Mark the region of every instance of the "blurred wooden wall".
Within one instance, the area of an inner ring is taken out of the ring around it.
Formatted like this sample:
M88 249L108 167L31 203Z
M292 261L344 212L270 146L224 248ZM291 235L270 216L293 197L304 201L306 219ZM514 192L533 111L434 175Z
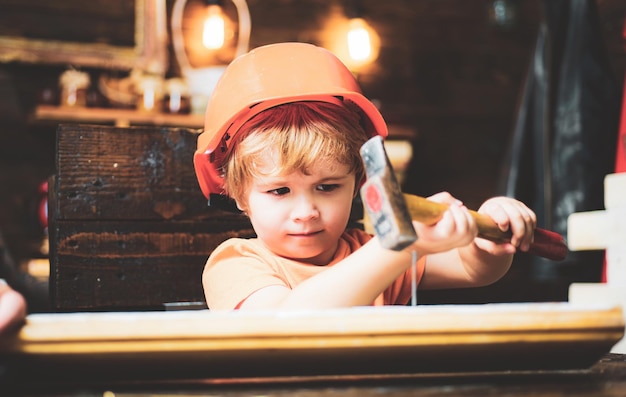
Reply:
M362 0L363 15L381 35L382 48L377 63L357 76L366 95L379 103L383 114L389 123L405 126L415 131L415 156L405 190L424 195L447 189L473 207L494 193L514 120L516 107L541 18L541 2L537 0L520 0L516 24L507 30L490 23L489 10L493 0ZM54 127L31 124L30 116L43 88L56 87L58 76L68 65L51 65L12 63L0 65L0 215L0 229L18 257L28 256L37 244L40 231L35 214L38 184L54 171ZM252 18L251 47L282 41L300 41L324 44L326 19L353 3L347 0L248 0ZM622 33L626 4L624 0L597 0L604 33L617 85L622 86L626 61ZM107 0L93 0L103 7L107 7ZM176 73L175 61L171 60L171 75ZM174 0L167 0L170 10Z

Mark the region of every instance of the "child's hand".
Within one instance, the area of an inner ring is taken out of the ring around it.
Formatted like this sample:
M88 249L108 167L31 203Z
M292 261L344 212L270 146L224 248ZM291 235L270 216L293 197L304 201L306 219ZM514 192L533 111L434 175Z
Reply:
M417 242L412 245L410 249L415 249L422 255L436 253L446 251L469 244L476 238L478 231L476 223L466 207L462 203L447 192L441 192L430 197L427 199L437 202L448 204L449 208L438 222L432 225L427 225L417 222L413 222L418 238Z
M26 315L27 308L25 299L21 294L14 290L2 279L0 279L0 334L1 334L11 327L20 323L23 322Z
M536 226L536 214L523 203L517 200L506 197L494 197L484 202L477 212L490 216L502 231L512 230L511 243L499 244L480 238L476 239L476 245L481 249L495 255L502 255L515 253L517 249L527 252L533 240L534 230Z

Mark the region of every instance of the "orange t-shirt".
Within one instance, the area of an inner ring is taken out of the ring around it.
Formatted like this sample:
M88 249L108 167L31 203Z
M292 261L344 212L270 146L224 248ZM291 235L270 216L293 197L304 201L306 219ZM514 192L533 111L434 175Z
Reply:
M317 266L277 256L268 249L256 238L248 239L233 238L224 242L213 251L206 263L203 274L204 291L208 307L213 310L236 309L246 298L259 289L272 285L281 285L291 288L332 266L354 252L373 237L359 229L350 229L341 236L337 250L333 259L327 266ZM381 294L371 305L406 305L411 297L411 267ZM418 284L423 274L425 265L425 257L418 259L416 277Z

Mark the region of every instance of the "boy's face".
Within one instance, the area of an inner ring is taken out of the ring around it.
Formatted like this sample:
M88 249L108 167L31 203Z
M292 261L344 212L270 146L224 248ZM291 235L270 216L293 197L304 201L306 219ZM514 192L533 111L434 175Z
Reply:
M268 176L254 179L249 183L246 197L247 201L244 206L258 237L271 251L280 256L317 265L326 265L333 257L337 248L339 238L345 229L349 218L355 186L355 177L347 165L332 160L322 162L318 161L307 174L295 172L279 176ZM274 169L274 165L271 161L271 156L267 155L264 162L257 164L261 171Z

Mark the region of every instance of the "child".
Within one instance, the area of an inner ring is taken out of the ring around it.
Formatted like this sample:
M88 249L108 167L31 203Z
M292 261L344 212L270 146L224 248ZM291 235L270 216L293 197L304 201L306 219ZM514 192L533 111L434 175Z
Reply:
M200 136L194 160L198 180L205 195L222 194L229 195L249 218L258 238L252 239L230 239L220 245L209 257L203 273L203 285L208 306L213 310L224 309L325 308L376 305L406 304L411 298L411 270L413 251L418 255L417 274L420 288L449 288L487 285L501 278L508 270L516 249L528 250L536 223L535 214L519 201L501 196L487 200L478 211L491 217L502 230L512 229L511 244L497 244L477 237L476 223L461 202L444 192L430 198L450 205L443 218L434 225L414 224L419 240L400 252L383 249L376 238L356 229L346 230L352 202L365 178L359 148L369 138L376 135L387 136L387 128L378 110L361 93L352 75L336 57L322 48L303 43L281 43L258 48L238 58L229 66L217 85L207 108L204 132Z

